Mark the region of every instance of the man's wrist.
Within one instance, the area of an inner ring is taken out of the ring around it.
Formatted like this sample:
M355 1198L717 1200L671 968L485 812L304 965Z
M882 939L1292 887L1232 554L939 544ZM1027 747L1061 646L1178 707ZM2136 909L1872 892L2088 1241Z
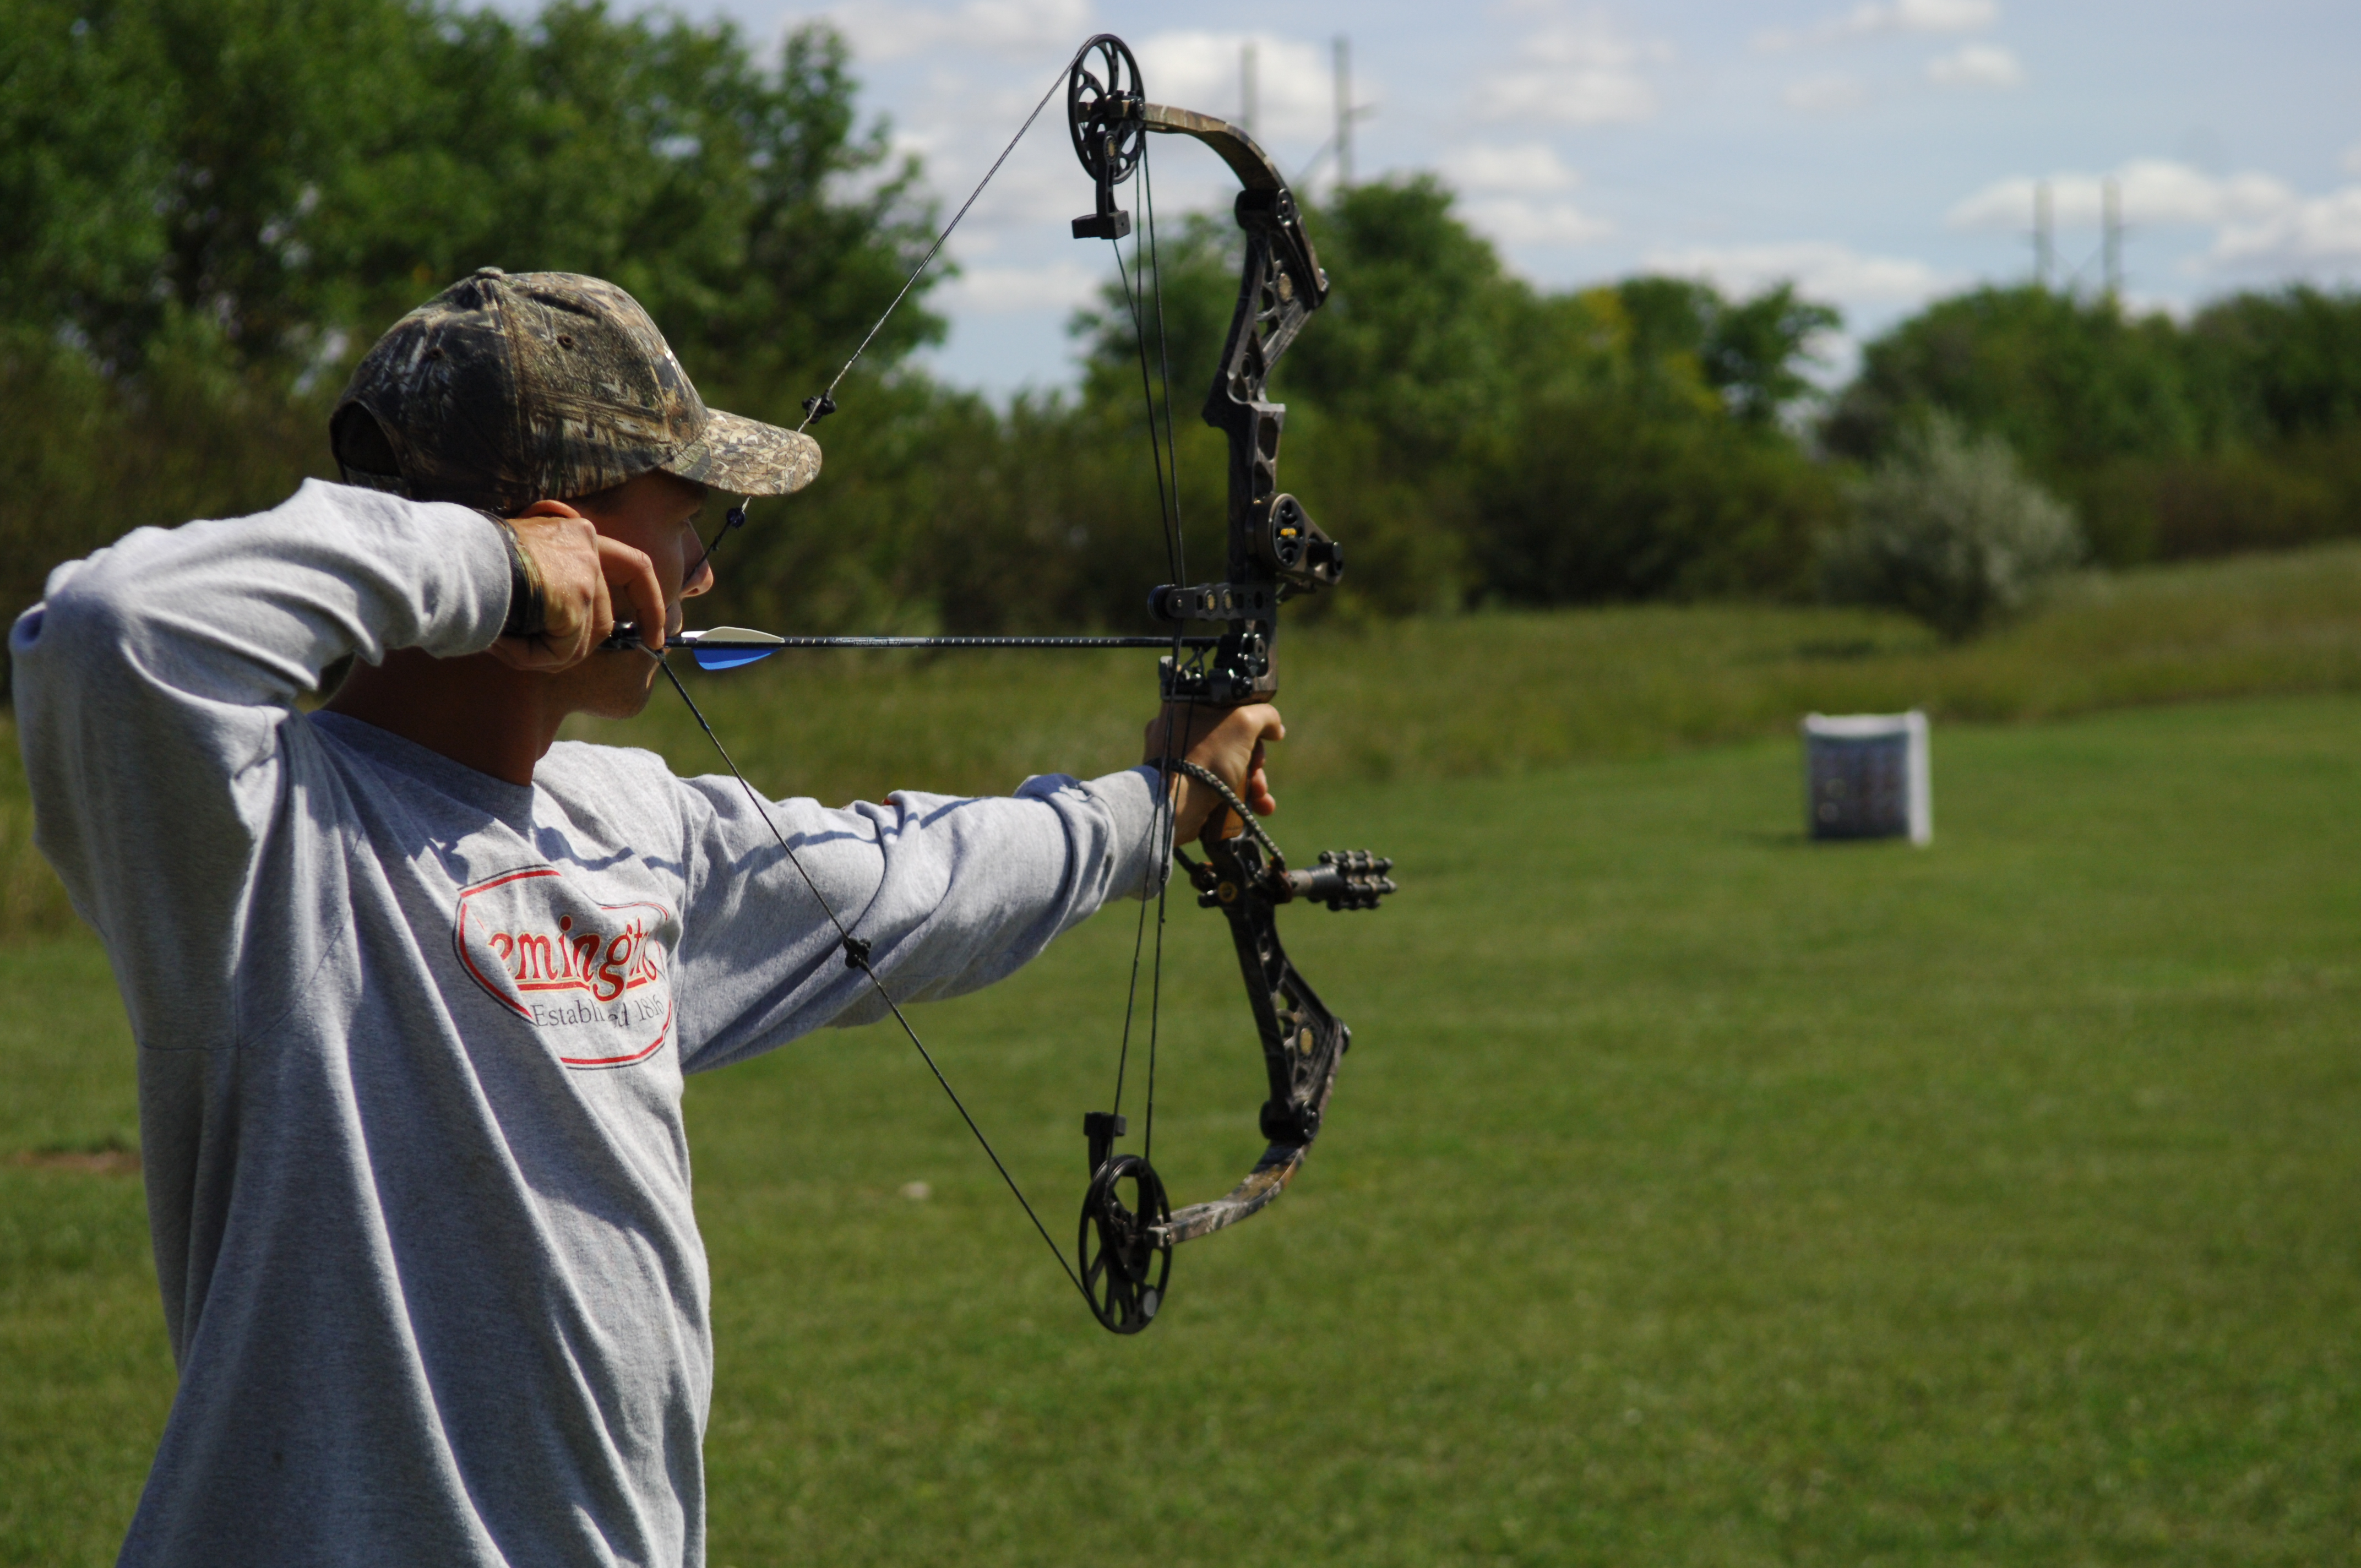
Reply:
M546 596L541 576L531 556L525 552L515 528L508 520L486 513L500 530L509 556L511 581L510 600L500 636L528 638L541 635L546 630Z

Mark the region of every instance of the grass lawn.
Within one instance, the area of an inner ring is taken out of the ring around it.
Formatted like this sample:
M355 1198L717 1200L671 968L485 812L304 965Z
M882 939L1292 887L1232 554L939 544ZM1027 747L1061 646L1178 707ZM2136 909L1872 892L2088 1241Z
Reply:
M1073 1564L1131 1552L1172 1564L2322 1563L2361 1556L2361 1063L2353 1047L2361 983L2361 697L2324 696L2138 708L2027 726L1937 725L1934 847L1806 845L1792 738L1455 778L1435 768L1374 781L1339 764L1271 825L1290 850L1370 846L1398 857L1406 891L1381 914L1291 919L1290 946L1356 1035L1326 1133L1294 1191L1267 1215L1178 1253L1170 1304L1147 1334L1117 1341L1093 1325L905 1041L880 1029L826 1036L691 1086L689 1113L715 1286L719 1379L709 1442L714 1563ZM135 1178L4 1162L16 1150L99 1147L133 1131L130 1053L94 948L73 938L0 950L0 1561L109 1561L170 1392ZM1062 1237L1083 1186L1081 1113L1106 1098L1130 926L1098 920L1005 987L916 1015L954 1081ZM1219 919L1174 909L1156 1157L1180 1202L1218 1191L1252 1159L1259 1069Z

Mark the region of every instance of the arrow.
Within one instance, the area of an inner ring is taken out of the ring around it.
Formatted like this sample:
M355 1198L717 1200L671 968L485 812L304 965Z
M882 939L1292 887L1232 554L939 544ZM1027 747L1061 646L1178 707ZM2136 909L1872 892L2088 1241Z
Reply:
M1212 637L1045 635L895 636L892 635L782 636L747 628L722 627L681 632L668 640L666 649L687 651L699 668L710 671L732 669L763 660L784 650L840 649L979 650L1007 649L1171 649L1177 641L1184 649L1213 649L1221 640ZM641 646L635 624L620 623L602 646L612 651Z

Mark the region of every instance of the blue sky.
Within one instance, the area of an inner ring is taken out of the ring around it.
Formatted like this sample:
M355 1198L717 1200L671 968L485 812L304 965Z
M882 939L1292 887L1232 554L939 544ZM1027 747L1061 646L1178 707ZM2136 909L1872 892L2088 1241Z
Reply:
M909 0L821 6L787 0L692 0L690 15L730 15L765 46L796 23L825 16L851 38L867 108L925 160L930 187L952 208L1084 37L1104 29L1134 44L1150 98L1234 118L1240 111L1240 45L1254 41L1260 88L1257 134L1290 172L1307 164L1333 128L1332 38L1349 34L1354 63L1358 178L1431 169L1459 191L1464 213L1527 278L1554 290L1652 269L1705 277L1741 292L1785 278L1845 312L1847 337L1829 345L1840 366L1859 340L1942 292L2029 276L2034 181L2050 182L2061 269L2096 285L2101 181L2113 176L2124 192L2125 293L2136 305L2178 310L2221 291L2293 280L2361 280L2361 6L2297 0L2013 3L2009 0L1666 0L1645 5L1507 0L1156 5L1124 0ZM955 326L935 364L948 378L997 391L1065 384L1072 371L1063 320L1100 279L1106 249L1067 238L1066 220L1091 204L1054 104L951 243L964 274L934 296ZM1226 174L1193 143L1157 141L1159 210L1227 201Z

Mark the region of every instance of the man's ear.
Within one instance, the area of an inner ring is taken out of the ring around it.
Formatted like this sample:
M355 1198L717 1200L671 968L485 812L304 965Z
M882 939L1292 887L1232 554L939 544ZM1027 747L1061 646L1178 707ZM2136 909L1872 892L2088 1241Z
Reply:
M586 515L566 502L551 499L540 499L511 515L518 517L548 516L583 518Z

